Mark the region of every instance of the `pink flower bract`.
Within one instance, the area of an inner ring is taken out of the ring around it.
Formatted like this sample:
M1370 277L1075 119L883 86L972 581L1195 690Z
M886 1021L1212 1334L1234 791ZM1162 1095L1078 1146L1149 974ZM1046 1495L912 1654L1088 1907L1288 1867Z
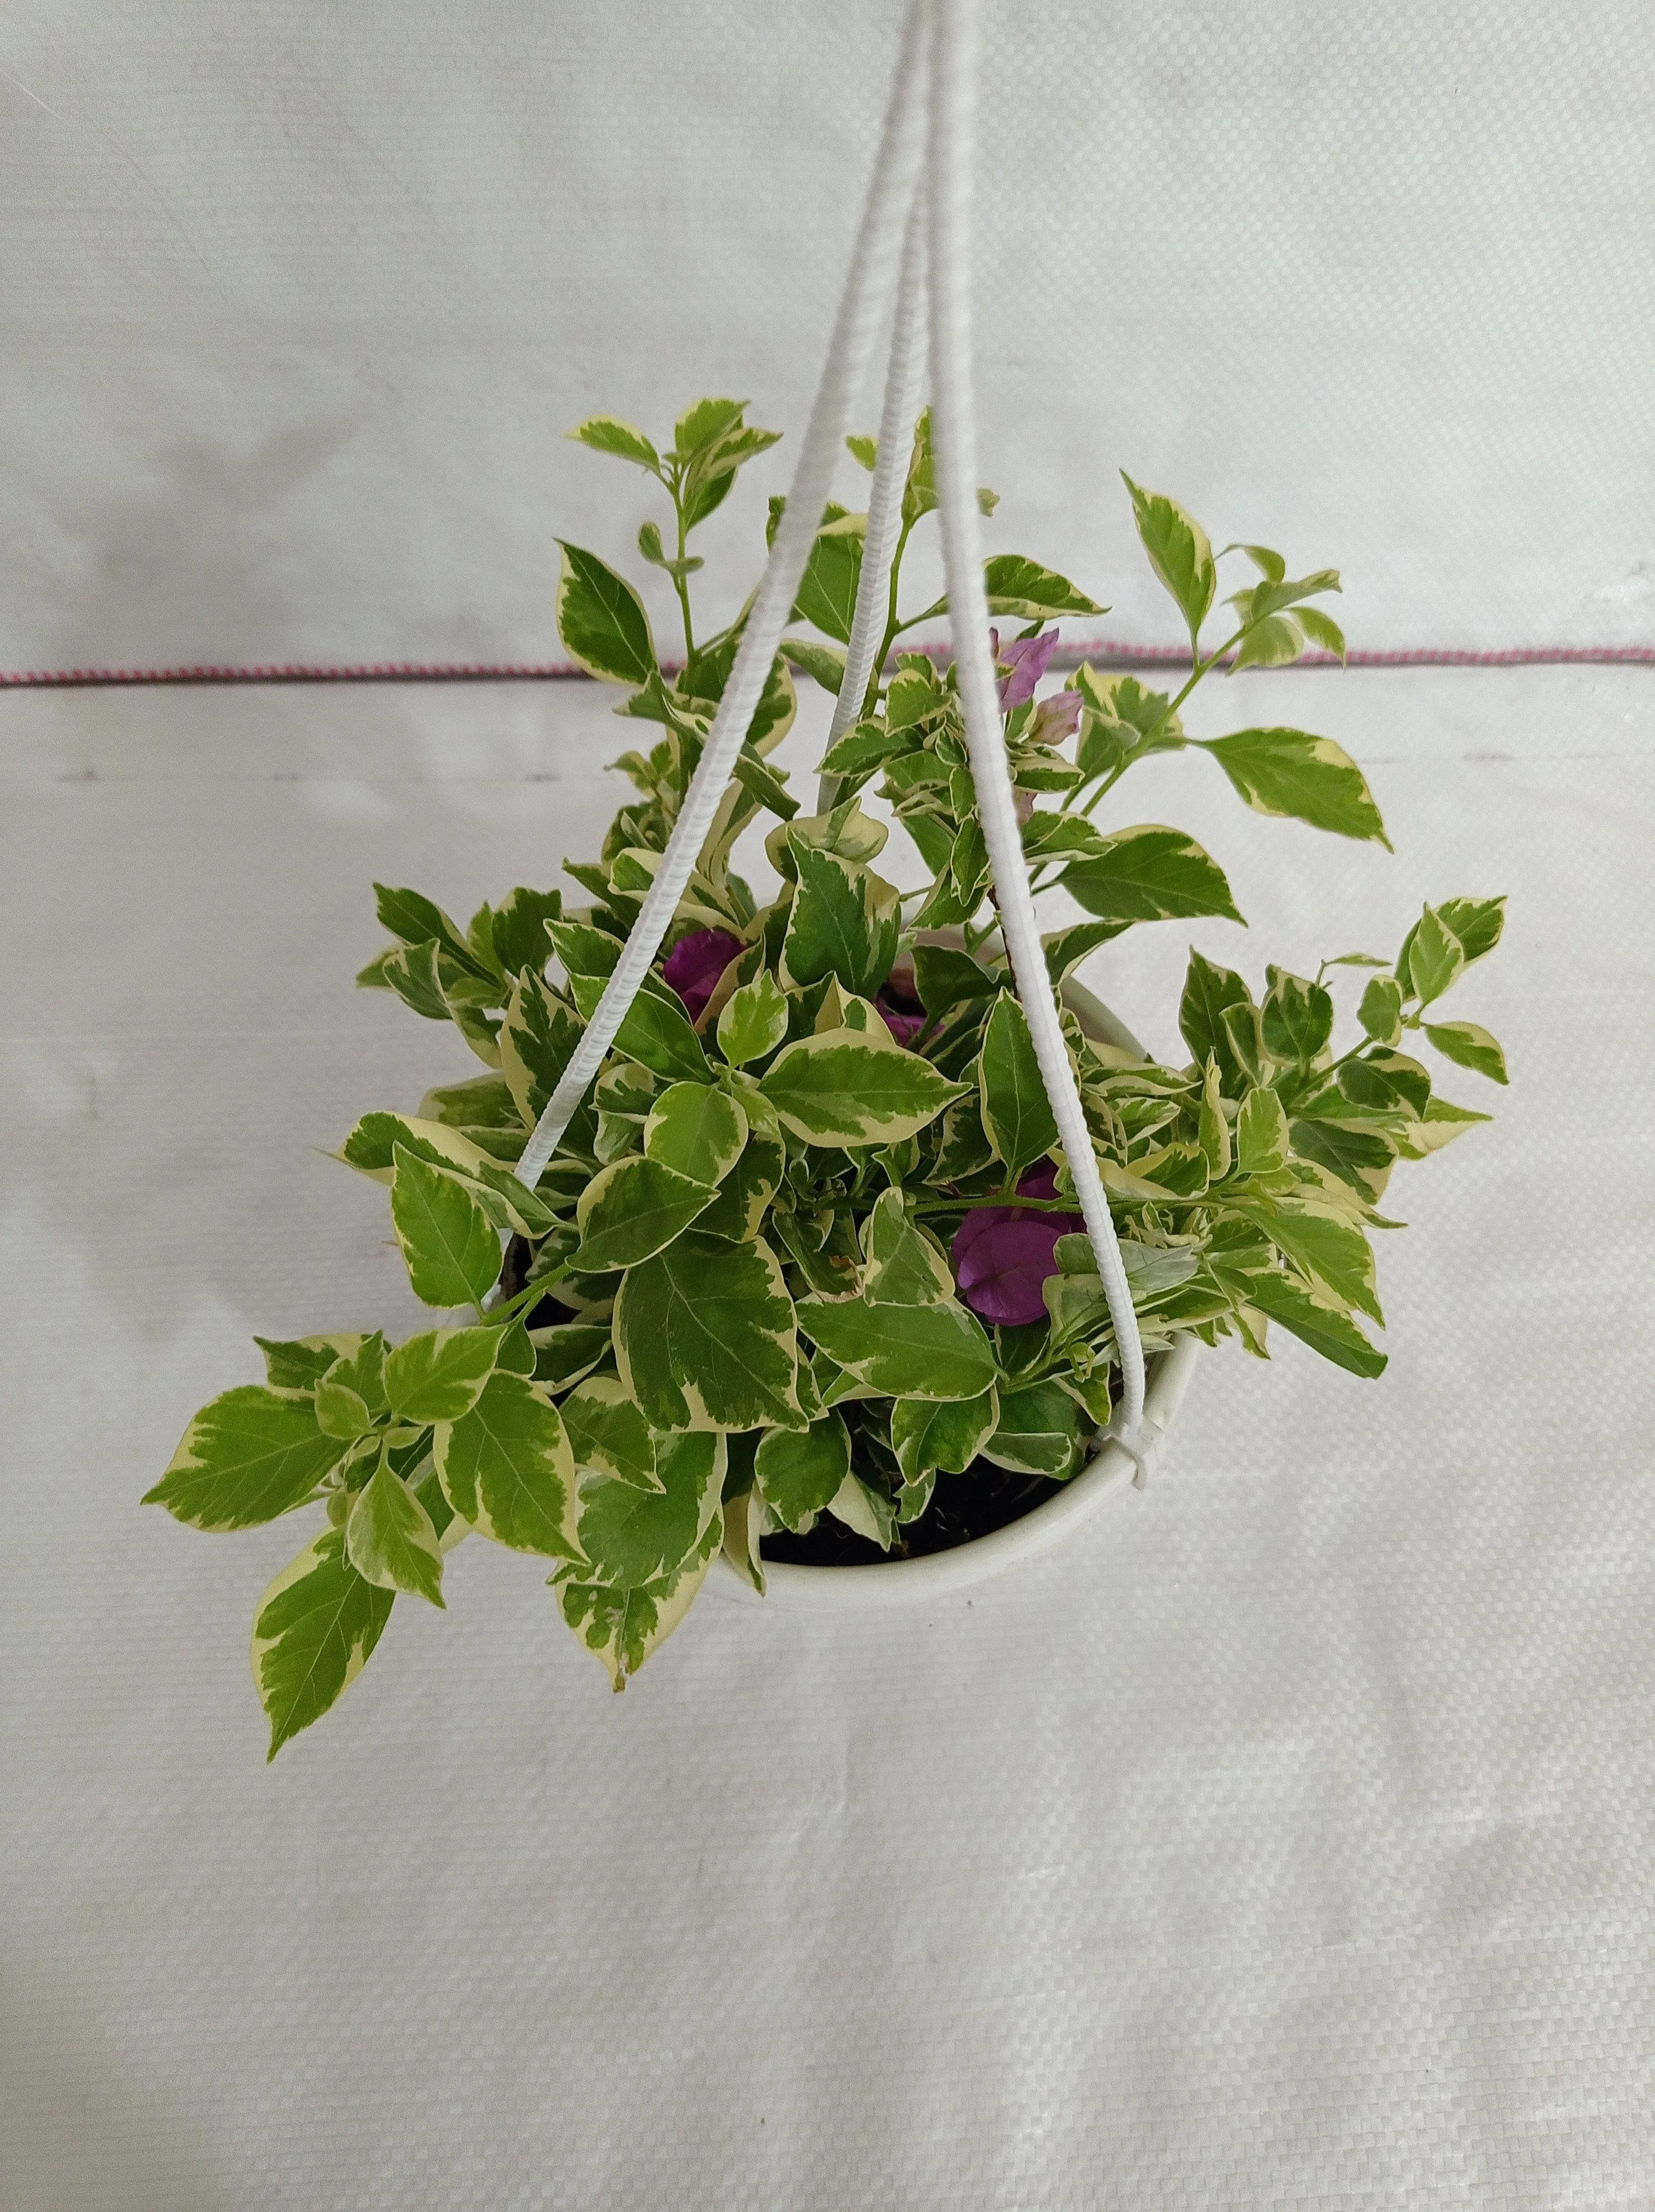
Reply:
M690 933L676 942L663 967L663 979L678 994L693 1021L703 1013L727 966L742 950L741 941L730 932L703 929Z
M1007 712L1031 699L1058 644L1059 634L1056 629L1030 637L1014 639L1001 650L997 631L992 633L996 662L1008 669L1008 674L1000 681L999 690L1002 711Z
M953 1239L951 1257L962 1300L984 1321L1015 1325L1045 1319L1043 1285L1057 1269L1054 1249L1059 1237L1084 1230L1084 1218L1078 1214L1039 1212L1008 1206L977 1208L967 1213ZM1045 1160L1023 1176L1018 1187L1019 1195L1049 1200L1056 1197L1055 1165Z
M875 1004L893 1038L904 1048L912 1048L916 1040L927 1024L928 1016L920 1001L888 981L877 993Z

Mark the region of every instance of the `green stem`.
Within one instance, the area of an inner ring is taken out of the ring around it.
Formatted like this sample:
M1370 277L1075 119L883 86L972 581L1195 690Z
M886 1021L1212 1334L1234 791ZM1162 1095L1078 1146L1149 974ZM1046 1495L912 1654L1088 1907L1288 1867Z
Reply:
M687 576L677 572L673 579L681 607L687 660L693 659L695 652ZM676 488L673 495L677 525L677 559L681 563L685 557L687 535L683 509Z
M913 524L904 520L892 558L887 602L887 622L884 636L872 669L861 714L865 717L871 714L877 702L881 676L892 644L905 626L898 621L897 598L901 565Z

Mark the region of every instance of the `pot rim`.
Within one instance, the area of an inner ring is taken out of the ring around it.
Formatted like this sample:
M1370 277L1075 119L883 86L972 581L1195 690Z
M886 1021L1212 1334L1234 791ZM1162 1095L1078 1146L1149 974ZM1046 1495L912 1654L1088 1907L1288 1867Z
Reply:
M1138 1477L1133 1457L1117 1443L1109 1439L1059 1492L1007 1526L946 1551L853 1566L812 1566L793 1562L765 1561L766 1590L762 1595L722 1550L715 1557L711 1583L721 1595L780 1609L838 1612L934 1596L970 1586L1049 1549L1123 1485L1119 1477ZM1146 1416L1162 1437L1173 1425L1203 1345L1187 1333L1148 1364ZM1091 1036L1142 1056L1141 1043L1107 1006L1073 979L1063 985L1062 996Z

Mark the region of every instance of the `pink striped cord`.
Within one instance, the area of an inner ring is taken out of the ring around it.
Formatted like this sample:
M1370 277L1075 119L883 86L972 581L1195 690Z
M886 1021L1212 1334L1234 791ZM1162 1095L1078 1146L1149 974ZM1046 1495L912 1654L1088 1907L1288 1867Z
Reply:
M0 688L11 690L164 685L485 682L589 680L577 665L566 662L393 663L211 665L150 668L86 668L0 671ZM1463 667L1487 668L1556 665L1655 666L1655 647L1525 646L1500 648L1465 649L1432 647L1350 651L1348 665L1353 668ZM1056 656L1055 665L1066 668L1088 659L1119 668L1188 666L1188 649L1104 638L1072 641ZM1334 656L1315 651L1290 665L1299 669L1324 669L1338 665ZM946 659L952 653L946 643L906 647ZM676 673L679 664L667 659L661 665L667 674Z

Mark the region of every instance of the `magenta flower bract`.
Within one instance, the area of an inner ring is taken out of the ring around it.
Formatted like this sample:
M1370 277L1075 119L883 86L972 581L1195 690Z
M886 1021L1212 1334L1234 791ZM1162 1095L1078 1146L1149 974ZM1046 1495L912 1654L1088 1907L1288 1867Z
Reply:
M1039 703L1027 733L1029 740L1056 748L1072 736L1079 724L1083 703L1080 693L1068 689L1049 696Z
M968 1212L953 1238L951 1255L962 1300L984 1321L1014 1325L1039 1321L1047 1316L1042 1289L1046 1279L1058 1272L1054 1249L1059 1237L1084 1230L1084 1218L1077 1214L1037 1212L1008 1206L979 1208ZM1055 1165L1044 1160L1019 1180L1017 1191L1024 1197L1050 1199L1056 1197Z
M875 1004L893 1038L904 1048L912 1048L928 1018L922 1002L889 981L876 993Z
M741 940L727 931L703 929L687 933L673 947L664 965L663 979L680 997L692 1021L700 1018L729 963L742 951Z
M999 681L999 694L1002 712L1007 712L1031 699L1057 646L1060 633L1055 629L1031 637L1014 639L1001 651L997 631L991 632L996 663L1007 667L1010 672Z

